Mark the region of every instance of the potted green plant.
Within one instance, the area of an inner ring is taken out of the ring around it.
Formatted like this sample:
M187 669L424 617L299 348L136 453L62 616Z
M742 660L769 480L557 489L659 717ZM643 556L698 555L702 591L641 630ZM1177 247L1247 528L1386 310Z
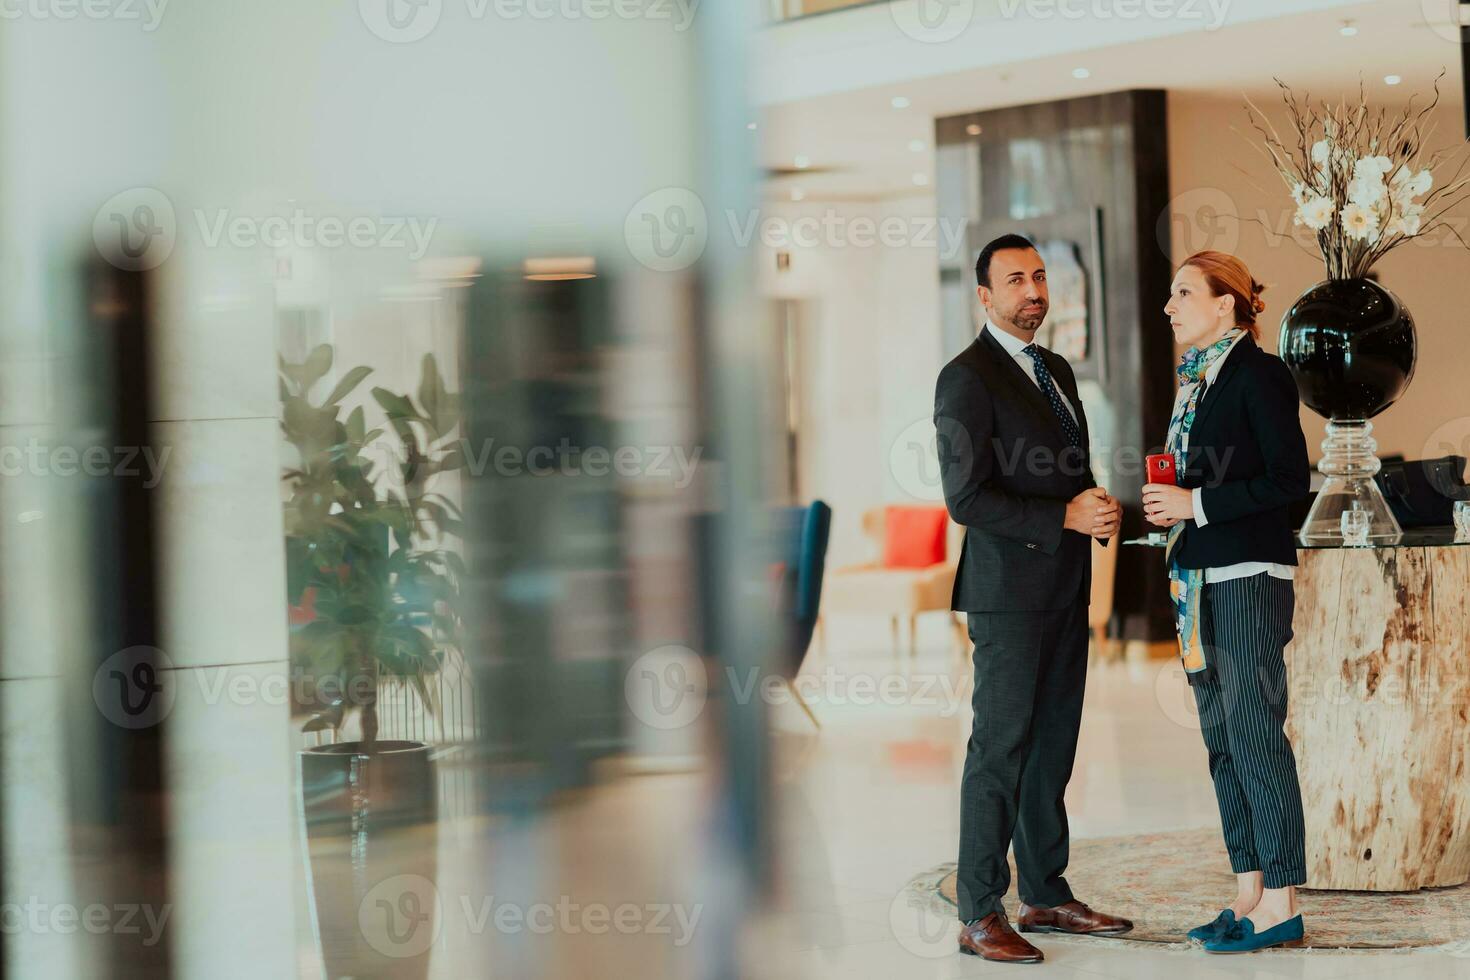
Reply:
M295 453L283 475L289 494L285 510L288 599L292 612L290 655L296 710L306 715L304 731L333 731L334 741L301 751L302 802L316 929L329 976L425 977L430 953L412 918L395 921L409 907L430 914L434 861L437 784L430 747L418 741L378 739L378 692L393 683L413 690L429 714L437 713L436 687L431 684L447 653L459 651L463 627L458 605L464 562L445 542L461 535L460 514L454 503L431 487L434 475L463 467L464 455L453 435L458 426L459 395L447 392L432 354L424 357L417 399L376 386L370 393L386 415L387 429L368 429L360 405L343 416L343 402L372 372L362 365L346 372L318 403L311 394L332 369L333 349L321 344L300 364L280 363L283 434ZM397 881L410 890L430 882L429 895L377 895ZM393 462L381 469L371 450L388 446ZM356 718L361 737L345 741L335 738Z

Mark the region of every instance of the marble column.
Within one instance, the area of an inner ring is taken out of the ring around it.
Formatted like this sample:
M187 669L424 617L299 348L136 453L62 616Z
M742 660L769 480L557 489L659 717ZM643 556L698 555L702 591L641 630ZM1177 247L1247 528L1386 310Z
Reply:
M168 452L158 491L163 649L173 663L174 703L167 722L166 761L170 791L171 899L175 904L173 942L177 976L223 978L295 975L296 791L288 702L288 668L273 299L270 286L250 259L182 243L161 271L152 430L158 453Z

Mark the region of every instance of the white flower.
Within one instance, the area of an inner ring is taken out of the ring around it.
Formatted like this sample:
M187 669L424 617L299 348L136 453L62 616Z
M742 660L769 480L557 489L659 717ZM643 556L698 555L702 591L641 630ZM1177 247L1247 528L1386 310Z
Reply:
M1379 180L1393 168L1392 162L1387 156L1377 155L1360 158L1354 163L1353 176L1355 180L1361 180L1369 178Z
M1347 190L1348 200L1369 209L1384 200L1386 189L1381 176L1374 170L1370 169L1359 175L1355 174L1354 178L1348 183Z
M1405 205L1413 198L1428 192L1433 185L1432 173L1427 168L1414 173L1406 166L1401 166L1393 175L1391 182L1391 192L1396 204Z
M1330 147L1329 141L1325 139L1315 142L1311 149L1311 158L1313 162L1319 169L1326 170Z
M1400 234L1406 236L1413 236L1419 233L1424 206L1419 205L1411 205L1387 224L1384 230L1384 235L1391 235Z
M1351 203L1342 209L1340 220L1343 228L1348 237L1361 240L1365 239L1376 240L1378 233L1378 218L1372 211L1357 203Z
M1308 195L1308 189L1305 184L1298 182L1293 184L1291 192L1293 198L1299 206L1306 202Z
M1400 216L1391 220L1385 228L1384 234L1389 236L1400 235L1411 237L1418 234L1420 222L1419 216Z
M1313 230L1320 230L1328 226L1331 221L1335 208L1333 202L1330 198L1318 195L1312 197L1301 204L1298 208L1295 216L1294 223L1304 225Z

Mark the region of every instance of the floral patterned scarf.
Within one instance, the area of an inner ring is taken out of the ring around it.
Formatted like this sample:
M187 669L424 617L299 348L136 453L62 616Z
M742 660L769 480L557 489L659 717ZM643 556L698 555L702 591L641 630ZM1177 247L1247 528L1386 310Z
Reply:
M1169 529L1166 552L1181 660L1187 676L1202 675L1207 671L1208 664L1200 633L1199 607L1204 574L1202 569L1183 569L1171 558L1184 528L1181 520ZM1185 353L1177 370L1179 386L1165 448L1174 457L1177 473L1183 473L1189 434L1203 387L1203 380L1210 367L1229 351L1243 331L1234 327L1219 340L1204 349L1192 348Z

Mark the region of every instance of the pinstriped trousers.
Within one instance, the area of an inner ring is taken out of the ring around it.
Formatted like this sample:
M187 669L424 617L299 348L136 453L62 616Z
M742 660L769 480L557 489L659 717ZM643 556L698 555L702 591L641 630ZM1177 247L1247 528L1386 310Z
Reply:
M1204 585L1201 597L1201 636L1214 675L1196 679L1193 687L1232 871L1239 873L1260 870L1267 889L1305 883L1305 836L1302 803L1293 750L1283 731L1287 712L1287 674L1282 651L1292 637L1294 582L1263 573Z

